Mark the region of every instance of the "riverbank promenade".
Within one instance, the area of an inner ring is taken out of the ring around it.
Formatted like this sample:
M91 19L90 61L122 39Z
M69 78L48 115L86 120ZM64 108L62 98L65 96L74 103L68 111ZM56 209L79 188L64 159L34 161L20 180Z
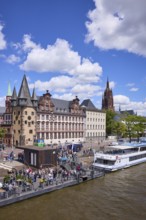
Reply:
M83 183L92 179L100 177L104 175L104 172L100 170L93 170L92 164L93 160L93 151L90 147L85 147L80 151L75 153L71 152L66 149L60 149L59 156L58 158L60 162L58 162L56 166L50 167L51 166L46 167L42 167L39 169L34 168L27 165L18 161L18 153L20 153L19 149L13 149L14 154L16 159L12 160L4 160L4 155L8 155L11 153L11 149L6 149L0 154L2 155L0 163L0 197L0 207L17 202L47 193L67 187L72 186ZM62 161L61 158L66 158L66 161Z
M32 173L31 170L26 169L28 170L22 169L24 170L20 170L17 174L17 171L13 172L14 173L9 172L9 180L4 183L3 187L0 188L0 207L8 205L17 202L37 196L38 196L57 190L83 183L90 180L101 177L105 174L103 172L98 170L86 169L87 170L82 169L78 171L74 170L71 170L69 174L63 169L59 169L55 175L54 174L54 170L52 169L45 169L39 170L36 172ZM26 178L21 178L24 177L24 174ZM22 175L19 174L21 173ZM31 182L30 180L31 177Z

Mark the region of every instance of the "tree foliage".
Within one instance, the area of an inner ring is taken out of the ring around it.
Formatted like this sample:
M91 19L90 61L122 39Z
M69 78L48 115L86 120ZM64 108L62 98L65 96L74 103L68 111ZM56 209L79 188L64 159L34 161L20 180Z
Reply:
M6 129L4 128L0 128L0 139L3 140L3 138L4 138L6 133Z
M116 113L110 110L107 110L106 113L106 134L107 136L111 135L115 135L118 137L116 138L125 137L129 137L129 139L130 143L132 138L137 138L137 141L139 141L139 138L144 135L144 132L146 128L146 118L142 116L132 115L127 114L122 114Z
M129 141L131 142L131 138L137 138L137 141L139 141L139 138L144 135L144 132L146 128L146 118L142 116L132 115L126 115L124 119L126 127L126 131L129 137Z

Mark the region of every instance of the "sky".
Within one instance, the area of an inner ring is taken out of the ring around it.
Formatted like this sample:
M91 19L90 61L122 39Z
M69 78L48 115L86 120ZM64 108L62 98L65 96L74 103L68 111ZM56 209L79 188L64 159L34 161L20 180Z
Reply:
M97 108L101 109L102 97L108 79L113 93L115 110L132 110L139 115L146 116L146 15L145 11L146 5L146 0L109 0L12 0L0 0L0 98L0 106L4 106L5 98L7 94L9 81L13 92L14 85L18 93L23 76L26 75L28 80L30 91L35 87L37 95L43 95L48 89L52 97L67 100L73 100L77 95L81 102L85 99L90 99Z

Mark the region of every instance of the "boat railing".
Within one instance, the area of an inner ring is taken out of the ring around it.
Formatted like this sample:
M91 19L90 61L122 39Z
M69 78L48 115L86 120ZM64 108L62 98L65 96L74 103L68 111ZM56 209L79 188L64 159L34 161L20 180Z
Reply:
M114 156L119 155L125 155L131 153L129 154L134 153L138 153L139 152L137 147L137 150L127 149L129 150L112 150L98 151L96 153L108 155Z

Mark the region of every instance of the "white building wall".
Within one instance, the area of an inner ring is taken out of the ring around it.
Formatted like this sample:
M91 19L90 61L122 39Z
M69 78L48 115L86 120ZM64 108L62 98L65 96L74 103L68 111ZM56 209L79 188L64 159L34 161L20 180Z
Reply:
M86 110L86 139L104 139L106 135L106 113L105 113L101 111L96 111Z

